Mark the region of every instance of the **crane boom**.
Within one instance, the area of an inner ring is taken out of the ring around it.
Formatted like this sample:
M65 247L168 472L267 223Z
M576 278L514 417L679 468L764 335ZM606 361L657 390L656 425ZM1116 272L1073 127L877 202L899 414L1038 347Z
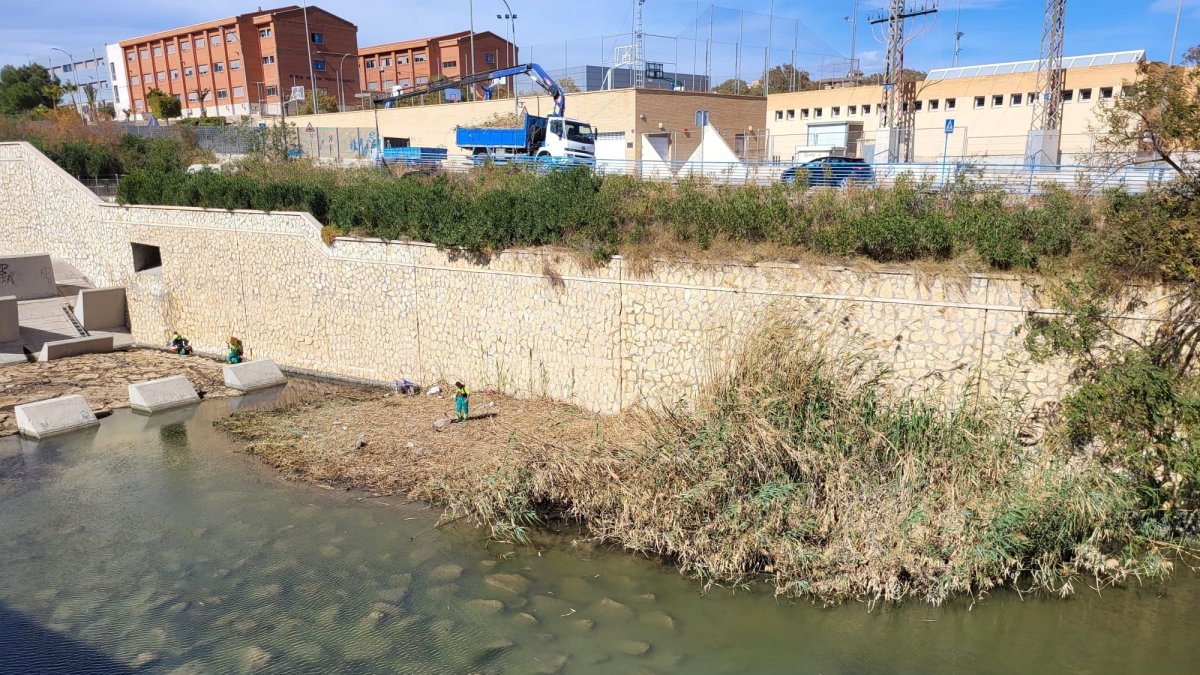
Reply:
M374 101L376 107L392 108L397 102L440 91L466 85L472 85L493 80L525 74L549 94L554 99L554 115L561 117L565 114L565 96L558 84L542 67L534 63L530 63L511 67L428 83L401 94ZM491 99L491 89L484 86L485 98Z

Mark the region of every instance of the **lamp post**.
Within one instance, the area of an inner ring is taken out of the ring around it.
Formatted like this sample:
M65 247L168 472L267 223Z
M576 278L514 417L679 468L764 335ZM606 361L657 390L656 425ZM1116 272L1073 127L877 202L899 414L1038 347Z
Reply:
M515 40L515 22L517 15L513 13L507 0L502 0L508 13L502 15L498 14L497 19L508 20L510 31L509 59L508 68L516 65L517 51ZM516 77L510 78L510 86L514 100L514 114L519 114L519 102L516 87Z
M346 57L351 56L351 53L336 53L321 51L318 54L327 55L342 56L339 62L338 75L339 103L339 112L344 112L346 108L345 109L344 89L342 77L344 61Z
M53 46L51 49L62 53L68 56L72 74L75 81L75 89L71 91L72 105L76 108L77 112L81 114L76 97L76 92L79 88L78 78L75 66L75 61L72 55L65 50Z

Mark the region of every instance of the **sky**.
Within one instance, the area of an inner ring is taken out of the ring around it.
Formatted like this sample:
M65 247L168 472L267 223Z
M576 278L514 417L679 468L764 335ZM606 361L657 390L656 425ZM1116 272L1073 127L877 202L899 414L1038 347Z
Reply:
M708 57L714 83L734 74L753 81L770 55L771 64L793 61L816 76L835 76L850 52L852 7L857 3L859 17L855 53L866 73L880 70L883 48L872 35L869 19L886 4L885 0L722 0L713 10L699 0L644 0L644 22L649 60L663 61L668 71L705 73ZM63 59L52 47L67 49L78 59L112 41L255 10L260 0L0 0L0 64ZM942 0L936 20L906 48L906 66L922 70L952 65L955 28L962 33L959 65L1038 59L1044 3L1039 0ZM515 29L523 57L551 69L612 61L614 46L630 42L636 0L507 0L516 16ZM1065 55L1145 49L1151 59L1167 60L1178 0L1069 0L1067 7ZM315 4L358 25L360 46L464 30L469 26L471 0L323 0ZM1184 0L1175 60L1191 45L1200 44L1200 0ZM473 0L476 30L508 35L508 23L495 16L505 12L503 0ZM711 57L706 53L705 42L710 29L714 42Z

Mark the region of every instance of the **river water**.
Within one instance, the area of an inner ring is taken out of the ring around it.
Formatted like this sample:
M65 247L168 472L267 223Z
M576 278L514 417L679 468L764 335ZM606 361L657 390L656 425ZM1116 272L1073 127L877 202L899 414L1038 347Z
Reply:
M564 534L544 534L528 548L486 542L481 531L458 523L435 530L436 510L283 481L211 426L213 421L253 399L232 399L150 418L119 410L97 430L36 443L14 437L0 439L0 673L253 672L387 673L542 672L585 673L1194 673L1200 669L1200 581L1185 571L1169 584L1094 592L1081 585L1070 600L994 593L981 602L933 608L914 603L872 610L857 602L831 609L775 599L767 589L702 590L662 564L617 550L595 549Z

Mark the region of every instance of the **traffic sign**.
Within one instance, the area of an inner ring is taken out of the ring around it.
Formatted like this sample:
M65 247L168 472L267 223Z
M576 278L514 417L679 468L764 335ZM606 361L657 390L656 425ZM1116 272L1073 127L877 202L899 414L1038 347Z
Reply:
M306 126L305 132L311 133L315 132L315 128L311 122Z
M950 134L954 133L955 121L951 118L945 120L945 129L944 127L945 134Z

